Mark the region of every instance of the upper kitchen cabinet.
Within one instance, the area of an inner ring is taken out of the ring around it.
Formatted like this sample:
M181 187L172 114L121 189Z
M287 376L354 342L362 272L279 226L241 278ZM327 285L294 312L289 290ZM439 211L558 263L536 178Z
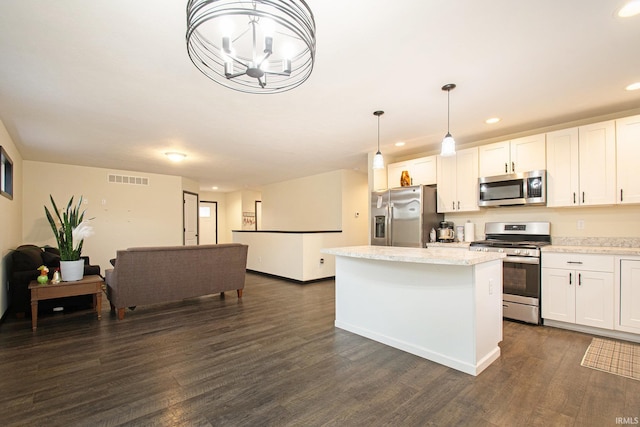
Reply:
M613 121L604 122L547 133L546 167L547 173L547 207L604 205L616 203L615 193L616 165L615 155L616 151L615 126Z
M501 175L511 173L518 173L545 169L546 165L545 150L545 134L540 134L519 138L508 141L490 144L479 147L479 176L483 177Z
M638 159L640 159L640 115L616 120L616 138L617 152L616 156L617 172L617 184L616 199L617 203L623 204L640 203L640 172L638 169Z
M400 183L402 171L408 171L410 176L412 185L431 185L436 184L437 177L436 174L436 156L430 156L389 164L387 170L388 188L394 188L402 186Z
M616 155L615 124L613 120L579 127L579 168L580 184L579 201L581 205L603 205L616 203Z
M478 203L478 147L468 149L458 150L455 156L437 156L437 209L438 213L473 211L479 210Z
M578 127L547 133L546 140L546 148L547 160L546 164L547 176L547 206L551 207L574 206L579 205L579 182Z

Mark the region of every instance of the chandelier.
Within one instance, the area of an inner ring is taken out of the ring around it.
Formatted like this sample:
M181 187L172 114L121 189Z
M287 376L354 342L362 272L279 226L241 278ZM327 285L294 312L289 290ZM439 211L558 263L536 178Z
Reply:
M298 86L308 79L312 71L315 58L315 22L312 12L304 0L257 0L253 1L225 0L189 0L187 4L187 25L186 40L189 57L196 67L209 78L226 87L246 93L275 93L287 91Z

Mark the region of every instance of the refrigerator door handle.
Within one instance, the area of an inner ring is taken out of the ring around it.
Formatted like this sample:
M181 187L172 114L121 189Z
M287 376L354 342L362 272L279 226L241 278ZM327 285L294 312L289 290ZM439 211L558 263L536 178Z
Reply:
M388 208L389 212L388 219L388 231L387 246L393 246L393 219L394 205L391 201Z

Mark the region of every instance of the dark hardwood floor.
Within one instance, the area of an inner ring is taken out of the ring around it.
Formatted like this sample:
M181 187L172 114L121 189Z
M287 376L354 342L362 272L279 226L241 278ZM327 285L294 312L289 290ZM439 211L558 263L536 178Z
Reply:
M232 291L223 299L218 295L158 306L139 307L119 322L106 309L100 322L91 311L40 316L37 332L31 333L30 319L17 320L9 315L0 326L0 424L4 426L110 426L117 425L150 426L196 425L205 426L359 426L363 425L418 426L432 425L495 426L616 426L616 417L640 417L640 382L581 367L580 362L592 336L557 329L505 322L501 358L476 378L341 330L334 327L334 285L333 280L301 285L248 273L244 296L240 302Z

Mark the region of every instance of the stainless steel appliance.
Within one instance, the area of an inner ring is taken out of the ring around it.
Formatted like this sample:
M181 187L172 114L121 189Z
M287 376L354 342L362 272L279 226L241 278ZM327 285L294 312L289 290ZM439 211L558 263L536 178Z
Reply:
M489 222L485 224L485 240L472 242L469 247L471 251L501 252L507 255L503 260L503 317L535 324L540 324L541 320L540 313L541 275L540 248L551 243L549 222L532 222L510 223Z
M371 232L371 245L386 246L415 247L425 247L429 237L429 233L432 228L438 228L439 222L443 220L443 214L436 214L436 189L428 186L412 186L396 188L380 192L373 192L371 200L371 215L372 219Z
M483 206L487 207L496 206L527 205L546 205L546 170L538 170L529 172L509 174L490 177L479 178L479 206Z
M439 227L437 231L437 238L438 242L453 242L455 238L454 231L454 223L449 221L442 221L439 223Z

